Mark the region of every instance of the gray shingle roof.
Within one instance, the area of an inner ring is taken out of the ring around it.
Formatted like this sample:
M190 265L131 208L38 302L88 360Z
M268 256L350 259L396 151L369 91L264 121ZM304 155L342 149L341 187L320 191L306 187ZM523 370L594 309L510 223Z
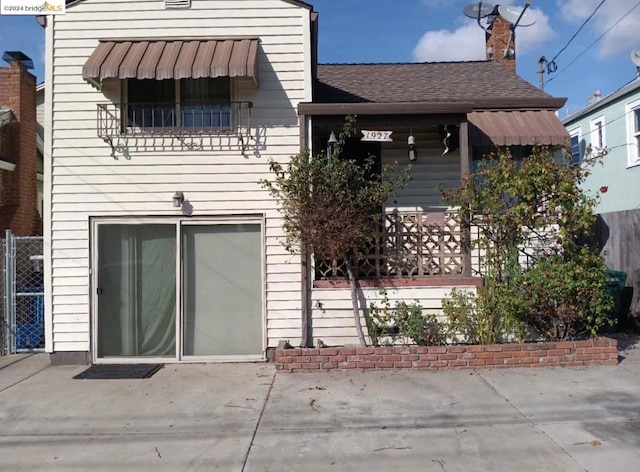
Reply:
M371 102L385 103L402 102L432 102L473 101L478 99L509 98L547 98L551 97L497 63L489 61L470 61L462 62L406 63L372 64L318 64L318 78L314 90L314 102L325 103L348 103Z

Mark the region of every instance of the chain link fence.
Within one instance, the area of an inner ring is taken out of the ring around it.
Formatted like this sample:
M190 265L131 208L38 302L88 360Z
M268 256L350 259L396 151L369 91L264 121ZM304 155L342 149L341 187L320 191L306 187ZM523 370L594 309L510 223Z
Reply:
M0 341L0 353L5 354L10 354L18 352L44 350L44 286L43 265L43 237L17 237L7 230L6 237L2 240L2 269L1 280L3 291L2 304L3 320Z

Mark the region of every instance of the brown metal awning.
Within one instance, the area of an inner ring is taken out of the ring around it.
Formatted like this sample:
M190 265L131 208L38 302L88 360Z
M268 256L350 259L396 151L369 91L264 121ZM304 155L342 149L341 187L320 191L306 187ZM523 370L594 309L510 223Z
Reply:
M257 85L257 51L259 39L253 38L209 39L193 38L149 39L141 38L128 39L102 40L83 66L83 79L99 82L108 78L131 79L153 79L157 80L170 79L230 77L251 77Z
M567 144L570 137L568 133L553 111L549 110L515 110L509 111L502 110L498 111L475 111L468 114L469 128L469 140L471 145L482 146L542 145L558 146Z

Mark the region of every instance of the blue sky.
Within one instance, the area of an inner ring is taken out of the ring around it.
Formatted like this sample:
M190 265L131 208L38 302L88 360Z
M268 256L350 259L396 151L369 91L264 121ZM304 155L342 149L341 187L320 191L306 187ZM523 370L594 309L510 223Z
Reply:
M309 0L320 14L320 62L402 62L483 59L484 49L484 34L474 21L463 16L462 9L470 0ZM558 70L555 74L545 75L545 80L552 78L545 90L552 95L569 98L566 108L560 111L561 117L584 106L588 97L598 88L605 95L612 92L635 78L636 70L630 59L631 50L640 48L640 6L614 26L633 7L640 4L639 0L607 0L573 42L556 60ZM539 56L553 58L602 0L534 0L530 12L537 20L535 25L517 29L517 71L520 76L537 86L538 82L537 69ZM22 50L35 61L35 72L40 82L44 77L44 33L33 17L0 16L0 50ZM590 44L611 27L601 40L585 52ZM584 52L582 56L569 66L571 61ZM520 5L524 0L517 0L512 5Z

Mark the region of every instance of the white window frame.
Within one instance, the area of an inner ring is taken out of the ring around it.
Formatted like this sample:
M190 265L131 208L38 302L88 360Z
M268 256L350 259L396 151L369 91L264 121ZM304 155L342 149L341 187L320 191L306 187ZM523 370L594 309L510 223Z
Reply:
M583 158L581 146L582 133L582 129L581 125L569 130L570 137L572 141L576 136L578 139L578 158L577 162L574 162L573 157L573 150L571 145L571 165L580 165Z
M627 167L640 166L640 132L636 132L635 114L634 111L640 109L640 98L639 98L631 102L627 103L625 108L627 128L626 133L628 157Z
M606 136L605 118L604 115L600 115L590 120L590 141L593 154L594 153L600 153L605 150L607 145ZM602 142L600 144L598 141L598 129L600 129L602 138Z

